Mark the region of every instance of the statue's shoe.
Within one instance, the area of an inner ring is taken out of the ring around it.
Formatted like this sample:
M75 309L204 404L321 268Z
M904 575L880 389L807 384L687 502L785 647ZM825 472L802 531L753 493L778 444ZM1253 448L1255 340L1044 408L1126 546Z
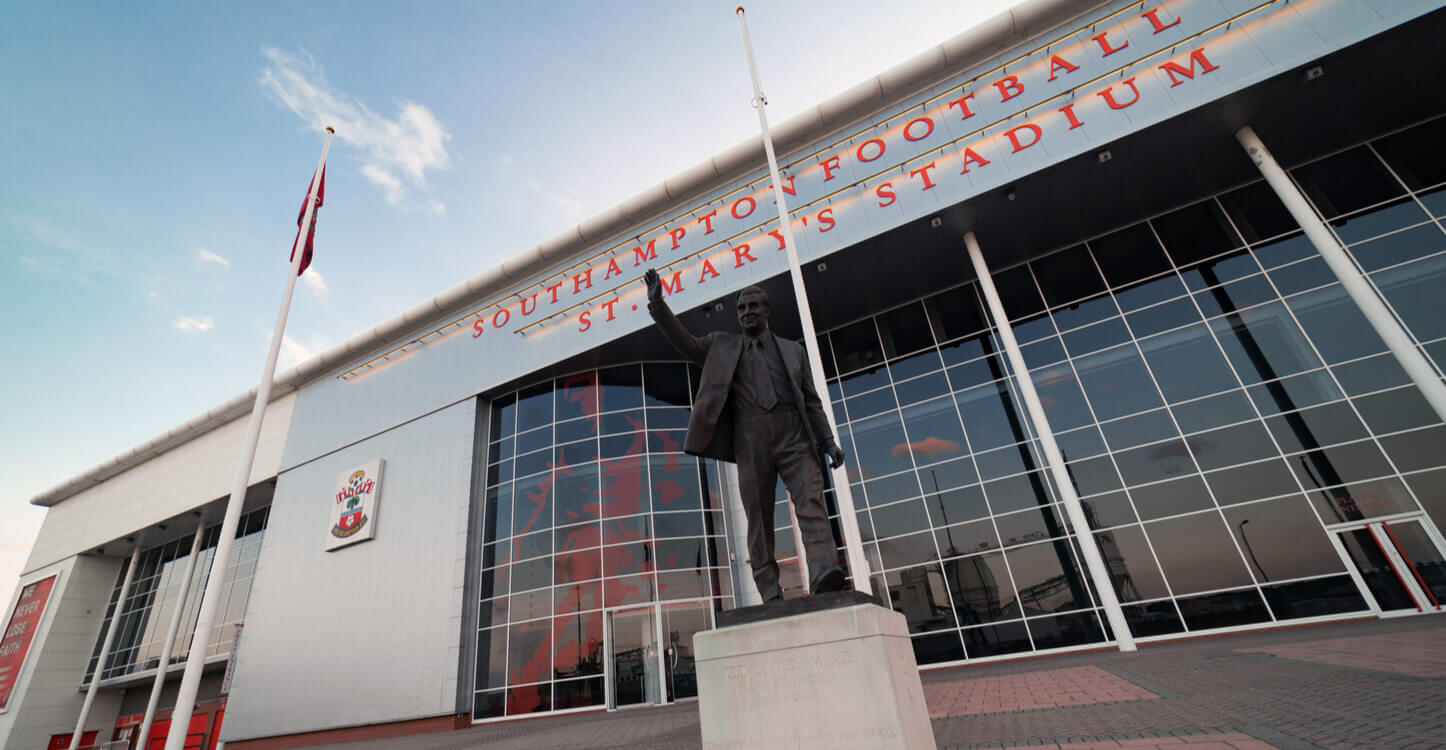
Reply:
M814 576L810 586L811 595L845 590L845 572L839 566L833 565Z

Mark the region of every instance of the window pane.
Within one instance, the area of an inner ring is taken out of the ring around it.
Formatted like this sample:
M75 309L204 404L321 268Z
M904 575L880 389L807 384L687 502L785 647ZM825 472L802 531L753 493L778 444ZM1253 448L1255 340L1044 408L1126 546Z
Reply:
M679 363L648 363L643 366L644 388L645 402L647 406L690 406L689 383L686 365Z
M1019 320L1043 311L1045 307L1043 300L1028 267L1022 265L994 274L994 282L1006 314L1010 320Z
M1051 428L1056 432L1066 431L1093 422L1082 391L1071 369L1065 365L1035 371L1030 374L1037 393L1045 409Z
M1365 147L1361 146L1292 170L1293 175L1316 206L1325 217L1333 217L1390 199L1403 193L1404 189L1386 170L1380 161Z
M830 332L830 336L839 372L848 373L878 364L883 361L882 347L872 318L869 318Z
M962 624L967 625L1016 618L1020 616L1019 604L1015 600L1002 554L997 551L985 554L953 559L944 563L945 573L952 591L953 602Z
M662 456L649 456L652 502L655 511L702 509L701 485L698 472L697 459L689 455L670 454Z
M1172 602L1164 601L1150 604L1124 607L1123 611L1131 633L1137 637L1169 634L1183 631L1183 626Z
M1035 261L1031 264L1047 304L1052 308L1099 294L1105 290L1105 285L1085 245L1079 245Z
M1299 228L1277 196L1267 183L1259 181L1220 196L1220 201L1226 209L1235 225L1249 242L1256 243Z
M922 304L914 303L876 316L885 355L890 359L917 351L933 345L933 340Z
M1026 616L1068 611L1090 606L1090 599L1081 574L1073 559L1068 541L1060 540L1006 550L1005 554L1009 562L1019 593L1019 598Z
M1413 190L1420 190L1446 181L1446 157L1440 146L1446 139L1446 118L1439 117L1402 132L1382 138L1372 144L1399 177Z
M1114 288L1169 270L1170 265L1148 224L1144 222L1089 242L1090 247L1109 284Z
M1122 347L1077 360L1076 365L1081 382L1097 417L1102 420L1114 418L1151 409L1163 404L1141 360L1132 347ZM966 416L966 429L969 422Z
M1382 293L1411 331L1422 341L1446 336L1446 296L1440 293L1446 286L1446 256L1439 255L1401 267L1378 273L1373 278ZM1432 250L1446 249L1446 236L1436 234Z
M944 575L938 563L887 573L885 577L892 609L905 615L911 633L958 627L950 606L948 591L944 583Z
M1195 511L1211 507L1212 503L1205 485L1199 477L1195 475L1141 487L1132 487L1130 492L1141 519L1148 520Z
M1148 524L1144 527L1171 587L1177 595L1251 584L1251 578L1218 512L1207 512Z
M1158 384L1168 401L1182 401L1223 391L1235 387L1236 383L1211 335L1204 325L1196 325L1161 335L1141 342L1141 347Z
M508 683L513 684L525 684L549 679L552 668L552 650L549 644L551 633L551 619L511 626L509 636L509 651Z
M1246 558L1260 581L1284 580L1344 572L1342 563L1303 497L1296 496L1228 508L1223 511L1230 530L1246 554Z
M1247 384L1273 379L1319 367L1321 363L1284 306L1277 303L1254 308L1209 322L1219 342L1241 379Z
M1125 602L1162 597L1169 594L1140 526L1128 526L1094 534L1119 600Z
M522 432L550 424L553 420L553 383L549 381L520 391L518 395L518 421L517 432Z
M962 456L967 452L964 433L953 399L943 398L907 407L902 410L904 427L908 435L907 449L912 453L917 465L933 464L946 459Z
M962 630L967 655L971 658L980 658L1029 651L1031 647L1025 624L1021 621L1012 622Z
M1223 213L1213 199L1209 199L1156 218L1151 221L1165 248L1178 267L1182 268L1198 260L1218 254L1242 244Z
M1413 199L1403 198L1392 203L1374 208L1330 222L1343 243L1350 245L1399 229L1428 221L1429 217Z
M598 373L591 370L557 379L555 419L561 421L581 417L595 417L597 413L598 383Z
M1436 224L1427 224L1354 245L1350 249L1351 254L1357 259L1367 272L1409 261L1443 249L1443 235Z
M1243 589L1237 591L1213 594L1199 597L1179 599L1178 605L1190 630L1199 630L1237 626L1270 621L1270 615L1256 589Z
M1248 462L1277 454L1269 435L1259 421L1242 424L1188 437L1188 444L1197 462L1204 471Z
M898 413L887 413L855 423L850 427L857 455L851 457L855 475L866 478L881 476L912 468L905 435Z
M643 404L643 398L641 370L638 364L602 369L599 373L599 407L601 411L613 411L640 408Z
M1069 647L1102 641L1105 637L1096 614L1092 612L1086 612L1061 616L1028 620L1028 627L1033 637L1036 649L1048 649Z
M938 341L949 341L968 334L983 330L987 327L975 289L973 283L926 298L923 302Z
M1264 587L1264 593L1272 611L1278 619L1314 617L1365 610L1368 606L1351 578L1345 575Z

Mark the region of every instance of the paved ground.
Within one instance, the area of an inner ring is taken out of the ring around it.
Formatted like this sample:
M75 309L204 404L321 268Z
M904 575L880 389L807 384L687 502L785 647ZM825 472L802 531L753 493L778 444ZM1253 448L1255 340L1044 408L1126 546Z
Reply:
M1101 652L928 672L922 678L939 748L1038 746L1074 749L1123 747L1198 750L1206 748L1446 748L1446 614L1379 622L1350 623L1203 639L1145 647L1136 653ZM457 750L482 746L494 750L536 750L556 748L629 748L689 750L701 748L696 703L665 707L545 718L473 727L465 730L343 745L364 750Z

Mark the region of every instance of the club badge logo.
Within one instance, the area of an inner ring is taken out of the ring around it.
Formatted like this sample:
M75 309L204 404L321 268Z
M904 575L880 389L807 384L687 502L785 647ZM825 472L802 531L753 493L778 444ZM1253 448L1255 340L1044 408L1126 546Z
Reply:
M334 537L340 539L348 538L359 532L365 527L369 520L365 513L367 496L375 491L375 480L367 476L366 470L357 470L350 475L345 486L337 492L336 501L341 507L339 519L333 526L330 533Z

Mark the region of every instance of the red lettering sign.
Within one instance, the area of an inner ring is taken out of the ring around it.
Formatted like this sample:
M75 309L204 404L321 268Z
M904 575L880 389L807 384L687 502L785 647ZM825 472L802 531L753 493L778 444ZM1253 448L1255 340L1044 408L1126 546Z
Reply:
M56 576L52 576L24 587L0 639L0 711L7 708L29 648L42 617L49 596L56 580Z

